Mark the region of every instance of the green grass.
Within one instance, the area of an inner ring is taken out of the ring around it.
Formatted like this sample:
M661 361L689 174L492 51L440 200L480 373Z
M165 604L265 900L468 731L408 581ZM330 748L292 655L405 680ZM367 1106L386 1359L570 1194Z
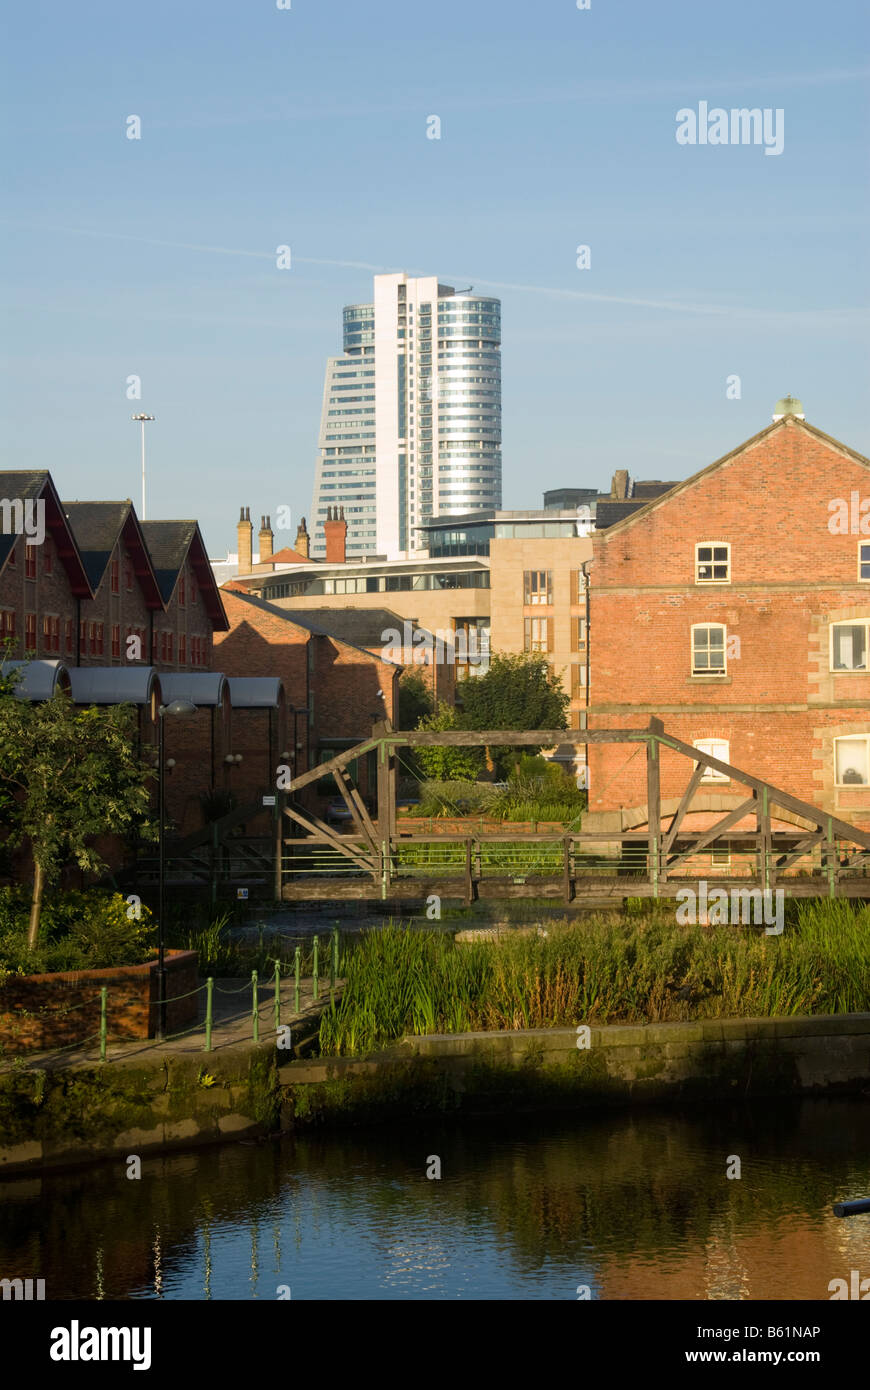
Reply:
M511 935L496 943L457 944L449 934L413 931L392 925L364 936L347 961L345 994L321 1018L320 1044L323 1054L363 1054L409 1034L571 1026L581 1023L683 1021L699 1018L770 1016L859 1012L870 1008L870 907L814 901L796 904L783 936L769 936L751 928L679 926L665 907L626 916L596 916L579 923L544 922L547 935Z

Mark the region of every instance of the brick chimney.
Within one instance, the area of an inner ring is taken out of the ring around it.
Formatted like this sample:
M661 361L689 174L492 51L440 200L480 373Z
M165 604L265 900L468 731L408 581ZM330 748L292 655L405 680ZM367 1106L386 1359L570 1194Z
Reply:
M252 544L253 528L250 519L249 508L242 507L237 528L239 562L238 573L246 576L252 572Z
M259 548L259 565L269 563L273 554L273 543L274 539L269 515L261 518L261 527L258 534Z
M339 515L339 507L329 507L327 513L327 519L324 524L326 555L326 563L341 564L346 563L346 547L347 525L342 507Z
M614 472L611 489L611 498L621 500L626 499L630 496L629 487L629 474L627 470L621 469Z
M297 530L296 538L294 547L298 554L302 555L305 559L310 559L310 537L307 531L305 517L303 516Z

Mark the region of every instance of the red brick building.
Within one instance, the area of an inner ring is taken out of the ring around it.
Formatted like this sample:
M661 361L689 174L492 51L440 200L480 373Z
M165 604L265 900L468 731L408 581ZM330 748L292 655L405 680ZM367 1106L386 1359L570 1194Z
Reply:
M368 737L373 724L387 717L395 724L398 705L398 680L403 667L330 632L326 625L331 615L327 612L302 616L228 586L221 590L230 630L215 637L215 664L230 677L278 676L286 692L289 750L295 776ZM350 770L364 796L373 797L375 786L373 765ZM318 790L321 797L333 798L337 793L331 777ZM236 792L243 791L249 778L243 762Z
M0 522L0 640L12 637L14 658L56 659L71 667L150 665L169 670L210 671L214 630L226 630L226 619L196 520L139 522L131 502L61 502L48 471L0 472L0 505L5 504ZM41 506L45 532L41 539L23 532L13 504Z
M860 826L870 825L870 460L805 421L799 403L788 399L770 426L706 468L594 536L590 586L590 729L646 726L651 715L660 716L668 732L811 803ZM590 744L590 829L633 829L647 824L645 762L636 745ZM695 813L732 807L745 798L746 790L715 773L703 779L692 805ZM675 810L687 779L686 759L666 754L662 762L662 809Z

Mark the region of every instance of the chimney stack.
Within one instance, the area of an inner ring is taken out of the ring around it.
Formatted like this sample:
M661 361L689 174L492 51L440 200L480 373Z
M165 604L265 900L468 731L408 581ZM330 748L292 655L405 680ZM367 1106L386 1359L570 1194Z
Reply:
M252 571L252 543L253 529L248 508L242 507L237 529L239 562L238 571L239 575L249 575Z
M271 564L274 538L271 526L270 516L261 517L261 526L258 537L259 543L259 565L269 564L273 568Z
M306 559L310 559L310 537L307 531L305 517L303 516L300 524L297 529L295 544L295 550Z
M339 516L339 507L329 507L327 511L327 519L324 524L326 552L326 563L341 564L346 563L346 547L347 527L342 506Z

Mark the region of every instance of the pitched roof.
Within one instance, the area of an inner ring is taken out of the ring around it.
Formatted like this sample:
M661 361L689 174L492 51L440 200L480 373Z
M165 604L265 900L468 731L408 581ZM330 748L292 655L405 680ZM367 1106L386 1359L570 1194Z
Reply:
M252 609L278 617L301 630L316 636L326 637L359 651L370 658L384 661L388 665L399 665L387 658L376 656L357 641L350 640L329 629L328 624L322 624L320 619L329 620L330 610L305 610L300 613L294 610L285 609L249 593L240 588L236 589L224 585L224 592L229 594L231 599L230 608L232 612L232 601L237 601L249 605ZM379 609L370 611L388 616L392 622L401 626L401 620L397 615ZM313 620L315 612L318 620ZM337 610L343 612L348 610Z
M162 597L141 528L130 498L118 501L65 501L62 505L77 542L93 593L97 592L103 579L112 554L121 538L132 558L135 573L149 609L157 609L163 606Z
M18 498L23 504L44 500L46 529L50 531L60 559L67 574L73 595L78 598L92 597L89 579L72 530L66 517L49 472L45 470L9 470L0 472L0 499L11 501ZM14 532L0 533L0 570L4 568L18 537Z
M814 426L794 415L788 415L772 423L684 481L672 485L668 491L649 501L636 510L616 521L599 538L604 543L633 525L640 519L644 519L660 506L756 445L778 430L787 429L803 430L831 448L839 451L858 463L870 468L870 459Z
M168 605L175 590L179 575L188 557L196 575L205 606L215 630L226 631L229 627L217 584L209 561L197 522L193 520L153 520L140 523L164 605Z
M334 608L325 606L321 608L291 609L282 610L296 621L358 647L383 646L386 640L383 634L393 628L403 633L403 618L387 608L359 608L349 607ZM411 619L410 625L412 629L419 629L420 625Z
M286 546L271 555L270 560L278 563L307 564L317 563L310 558L304 556L290 546Z

